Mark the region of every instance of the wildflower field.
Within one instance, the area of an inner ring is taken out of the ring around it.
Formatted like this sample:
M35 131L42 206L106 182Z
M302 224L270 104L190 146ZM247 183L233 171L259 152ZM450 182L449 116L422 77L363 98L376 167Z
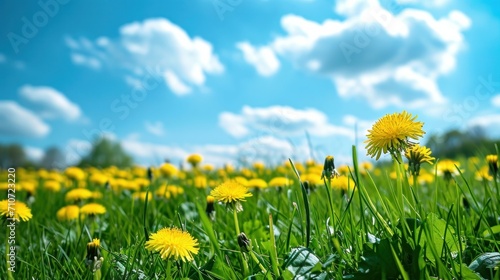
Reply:
M433 158L431 150L418 144L424 132L422 123L408 112L385 115L373 125L364 144L374 162L358 162L357 146L352 147L352 163L348 165L335 165L335 155L321 155L324 160L300 162L291 159L275 167L260 161L246 167L225 166L217 168L203 161L203 155L195 154L186 159L189 168L181 169L170 163L149 167L136 167L129 169L85 167L70 167L65 170L31 170L11 168L0 172L2 231L1 279L500 279L500 183L498 154L482 154L457 161ZM14 219L14 238L9 227Z

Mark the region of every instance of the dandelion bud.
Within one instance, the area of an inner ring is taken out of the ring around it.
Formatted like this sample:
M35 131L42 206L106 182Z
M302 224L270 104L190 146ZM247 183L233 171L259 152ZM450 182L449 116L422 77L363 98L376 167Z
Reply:
M147 172L147 177L150 182L152 182L154 178L153 173L153 171L151 167L148 167Z
M489 168L489 171L491 175L496 177L496 174L497 176L499 170L498 163L498 157L499 156L491 154L493 155L488 155L486 156L486 160L488 164Z
M100 240L96 238L95 239L87 244L87 254L85 262L88 268L94 273L100 269L102 265L103 259L101 256L99 248L100 246Z
M252 247L251 242L245 234L246 233L241 232L238 236L237 240L240 247L243 252L248 252L252 250Z
M208 217L212 220L216 219L215 218L215 210L214 205L215 199L214 197L209 195L206 199L207 200L206 213Z
M334 161L334 157L332 156L327 156L325 159L324 167L322 172L321 179L325 178L325 177L329 180L330 180L335 177L339 176L339 173L336 171Z

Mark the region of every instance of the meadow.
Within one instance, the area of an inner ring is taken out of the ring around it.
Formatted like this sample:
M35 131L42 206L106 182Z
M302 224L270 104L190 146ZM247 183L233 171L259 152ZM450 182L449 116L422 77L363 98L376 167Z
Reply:
M128 169L85 167L69 167L64 170L9 169L0 171L0 212L4 229L1 233L2 279L500 279L500 199L498 161L499 154L483 155L458 160L436 159L431 156L431 151L410 141L420 138L422 126L412 118L399 119L404 124L416 125L411 129L403 131L397 120L385 123L383 117L371 130L367 142L368 153L378 160L381 154L388 154L384 161L358 162L357 147L352 147L352 165L335 165L335 156L323 155L321 161L310 160L301 162L290 159L274 167L260 161L244 167L225 166L215 167L203 161L203 155L194 154L187 158L185 169L169 163L148 168L139 166ZM389 124L394 132L377 135L380 126ZM16 217L14 239L9 238L11 217ZM14 214L9 209L9 194L15 194ZM14 264L9 261L12 244L15 252Z

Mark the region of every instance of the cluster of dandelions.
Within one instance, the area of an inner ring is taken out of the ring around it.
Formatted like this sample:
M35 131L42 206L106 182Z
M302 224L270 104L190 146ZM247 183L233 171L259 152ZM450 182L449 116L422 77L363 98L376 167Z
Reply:
M400 163L402 162L402 152L404 152L409 164L409 172L414 176L419 176L420 166L423 163L431 163L435 160L431 155L430 149L424 146L420 146L417 141L425 134L423 127L424 123L416 120L418 116L414 116L404 110L403 112L399 113L388 114L379 119L368 132L366 143L367 154L373 158L379 159L381 155L389 153L393 159Z

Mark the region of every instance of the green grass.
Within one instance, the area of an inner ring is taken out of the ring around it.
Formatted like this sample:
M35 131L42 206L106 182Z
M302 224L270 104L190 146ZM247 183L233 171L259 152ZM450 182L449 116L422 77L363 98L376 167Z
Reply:
M463 159L461 174L448 182L436 174L434 181L414 186L400 165L388 166L378 171L366 172L359 167L354 147L350 175L356 184L355 189L343 194L341 190L327 187L322 183L309 192L299 181L294 167L268 169L256 175L267 181L277 176L286 176L295 182L289 187L252 190L253 196L242 203L244 210L238 213L239 228L251 239L253 256L247 253L244 257L249 269L245 272L235 230L233 212L216 203L216 217L213 221L205 214L206 198L211 189L198 189L192 186L193 172L187 170L185 179L173 178L169 183L184 187L184 193L169 199L154 198L146 206L143 200L133 200L129 191L116 192L88 183L88 189L101 191L104 197L95 201L106 207L107 213L92 219L84 218L78 221L61 222L56 219L56 211L66 205L64 196L68 189L55 193L45 190L41 178L35 201L30 205L34 219L16 224L17 262L14 279L96 279L85 265L86 245L93 238L99 238L104 261L101 270L102 279L166 279L168 263L144 248L147 235L164 227L174 226L185 230L199 240L200 249L193 262L171 261L172 279L341 279L482 279L499 279L500 245L500 195L495 181L484 182L475 179L475 168ZM149 197L165 180L158 177L150 187ZM223 180L214 172L206 172L208 178L217 182ZM26 194L21 191L16 193L18 201L26 201ZM1 261L0 275L6 275L5 261ZM434 166L427 165L428 172L435 173ZM3 229L0 233L2 242L7 238ZM393 179L389 174L395 170L397 178ZM229 177L241 175L235 170ZM1 253L5 257L5 246L1 246ZM476 165L484 166L484 160ZM492 270L486 266L491 262Z

